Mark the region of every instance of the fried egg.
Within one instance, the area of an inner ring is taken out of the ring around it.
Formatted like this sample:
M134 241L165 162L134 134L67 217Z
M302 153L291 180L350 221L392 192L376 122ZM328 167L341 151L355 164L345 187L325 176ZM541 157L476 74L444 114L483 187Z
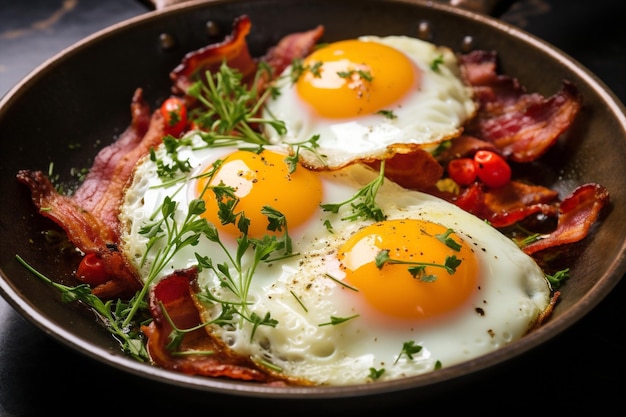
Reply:
M121 249L150 286L172 271L201 263L196 297L206 329L236 354L251 358L261 366L286 377L321 385L346 385L414 376L470 360L513 342L526 334L549 303L550 290L541 268L514 243L484 221L443 200L427 194L408 190L386 179L380 183L379 173L364 165L354 164L338 170L317 172L297 165L293 172L281 148L266 147L261 153L233 148L202 148L200 139L193 146L178 148L178 159L189 161L190 171L180 179L159 178L159 160L167 165L168 157L163 147L138 164L121 209L123 229ZM261 254L251 247L243 254L240 228L222 224L215 191L226 186L236 194L236 205L231 212L244 213L249 222L242 225L251 240L284 242L285 231L290 236L289 245L277 246L276 250ZM214 225L218 239L202 236L196 243L173 250L169 244L188 224L202 218ZM361 200L353 199L373 184L380 184L373 196L384 217L374 220L357 215ZM288 221L280 228L270 227L272 214L280 211ZM170 239L155 240L153 232L157 223L169 233ZM191 209L200 200L207 211Z
M300 154L306 166L316 169L334 169L345 166L355 161L382 159L396 152L408 152L416 148L434 149L437 144L460 135L464 123L474 116L477 108L471 88L463 82L455 54L448 48L405 36L392 36L386 37L364 36L359 38L331 43L316 50L304 60L288 67L278 79L275 86L279 94L265 105L265 115L285 122L286 132L280 132L270 127L265 131L272 143L298 144L317 136L317 153L305 148Z

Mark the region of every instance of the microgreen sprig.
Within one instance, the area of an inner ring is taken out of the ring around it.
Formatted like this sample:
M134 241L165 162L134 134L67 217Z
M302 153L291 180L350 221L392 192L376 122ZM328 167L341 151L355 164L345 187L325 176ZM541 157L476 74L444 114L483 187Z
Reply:
M181 141L170 135L168 135L163 138L163 144L165 149L171 160L169 164L162 159L157 158L155 150L152 147L149 152L150 160L155 163L157 170L157 175L162 179L172 179L176 177L179 172L185 173L191 171L191 166L189 160L180 160L178 157L178 149L181 145Z
M379 114L390 120L392 120L397 119L397 115L391 110L387 110L383 109L378 111L377 114Z
M357 191L357 193L347 200L340 203L331 203L319 205L324 211L338 213L341 207L347 204L351 204L352 208L352 215L342 218L342 220L347 220L354 221L360 218L381 221L386 218L382 210L375 201L378 190L384 181L385 162L383 159L381 162L379 174L374 180ZM357 204L353 202L358 201Z
M571 269L567 268L566 269L560 270L556 272L553 274L545 274L546 278L550 284L552 288L557 288L561 286L564 281L568 279L570 275L570 270Z
M316 78L321 78L321 69L323 65L323 61L317 61L310 65L304 65L304 61L300 58L297 58L292 61L291 66L290 77L292 84L294 84L308 71Z
M142 260L142 265L145 261L148 253L160 243L166 242L157 249L149 271L144 281L144 285L137 295L138 299L142 300L146 297L148 290L171 260L179 251L188 246L196 246L202 235L209 236L214 230L214 226L199 216L206 210L204 199L194 199L190 202L183 222L179 225L175 216L178 204L170 196L166 196L159 210L161 217L141 227L139 233L148 237L147 247ZM139 305L133 303L127 322L131 320Z
M17 254L16 259L29 271L45 282L61 292L62 302L69 303L79 301L90 307L99 317L107 329L120 343L122 350L133 358L143 362L147 361L149 357L145 347L143 337L139 329L139 325L130 326L129 316L134 316L137 310L147 312L148 307L146 302L137 295L127 302L120 300L115 301L109 300L105 302L91 292L91 288L86 284L80 284L76 286L67 286L53 281L36 270ZM128 308L132 305L136 308Z
M417 354L418 353L422 350L422 346L418 345L416 345L414 341L407 341L409 342L404 342L400 353L396 359L394 363L394 365L398 362L402 355L406 355L408 359L413 360L413 355Z
M224 61L217 72L206 72L204 79L193 84L188 91L189 95L196 98L202 107L193 111L191 116L196 123L203 127L201 134L204 140L213 145L219 141L240 141L260 145L264 145L268 143L266 138L254 127L260 124L269 124L280 134L284 134L286 129L283 121L258 117L261 108L267 99L277 93L272 86L266 88L262 93L258 90L259 80L270 69L265 65L260 65L254 80L248 85L243 82L242 74L238 70L231 68Z
M334 326L346 322L355 318L359 317L359 314L358 314L347 317L342 317L330 316L330 321L323 323L319 324L320 327L325 326L331 325Z
M433 71L438 72L439 70L440 65L443 65L444 63L444 59L443 54L440 54L431 62L430 67Z
M327 165L326 159L326 155L319 153L318 149L319 147L318 141L321 135L317 134L309 138L308 140L299 142L295 142L288 144L293 148L295 148L295 152L291 155L285 158L285 162L287 163L289 169L289 173L294 173L298 165L300 152L301 149L304 149L314 154L322 164Z
M454 233L454 229L448 228L444 233L435 235L435 238L443 243L448 247L453 250L457 252L461 250L461 245L452 238L451 239L450 234Z
M385 372L385 368L375 369L377 368L371 367L369 369L369 378L374 381L375 381L382 377L382 376Z
M446 270L451 276L456 272L456 268L463 262L454 255L447 256L443 264L423 262L407 261L390 258L389 251L385 249L378 252L375 259L376 266L380 269L386 264L394 264L411 265L408 269L409 273L415 278L419 278L422 282L432 282L436 281L436 275L425 275L425 269L428 266L442 268Z
M340 78L351 78L355 75L359 77L359 78L368 82L372 82L373 81L373 77L371 73L371 72L363 70L349 70L347 71L338 71L337 74Z
M240 199L234 194L234 189L221 183L217 186L209 186L207 181L207 187L203 190L202 195L211 190L215 193L220 221L223 225L232 224L236 226L241 234L236 240L237 248L234 254L230 253L222 241L216 228L212 227L209 233L205 234L208 240L217 244L225 254L228 260L216 265L211 257L195 253L199 270L206 269L211 270L218 279L222 287L227 289L234 296L236 301L230 301L219 299L207 288L198 295L207 302L222 304L222 314L218 324L233 323L235 315L253 324L251 340L259 326L264 325L274 327L279 323L271 317L269 312L262 316L250 311L248 307L248 296L251 283L257 267L262 262L270 262L294 255L292 251L292 242L289 234L285 216L279 211L269 206L262 207L261 212L268 220L267 230L274 232L283 232L279 235L266 234L259 238L252 238L248 236L249 221L244 212L235 211ZM244 255L251 252L252 256L248 264L244 265Z

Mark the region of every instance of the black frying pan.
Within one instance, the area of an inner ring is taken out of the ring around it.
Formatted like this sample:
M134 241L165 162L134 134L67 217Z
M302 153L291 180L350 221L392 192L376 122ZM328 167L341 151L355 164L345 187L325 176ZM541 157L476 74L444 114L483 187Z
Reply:
M0 137L4 141L0 201L0 259L1 271L0 290L9 303L27 319L64 344L96 360L139 376L162 387L190 393L207 392L252 397L267 405L266 399L325 399L341 405L358 396L350 405L365 410L373 403L425 398L448 387L471 383L493 373L502 364L550 340L584 316L610 292L626 271L625 250L626 235L624 198L626 191L626 179L622 174L626 152L626 120L623 107L598 79L571 59L545 43L502 22L480 15L422 1L374 0L237 0L187 4L148 14L116 26L80 42L26 79L0 102ZM61 302L57 292L27 272L14 258L17 253L38 269L61 280L69 277L73 266L46 243L40 232L52 226L33 210L28 191L15 180L15 173L22 168L46 170L52 161L62 180L71 181L70 169L88 167L99 148L108 143L130 123L129 105L134 89L142 86L149 102L156 104L170 93L169 71L177 65L184 53L221 38L229 32L234 18L244 13L249 15L254 26L248 40L252 54L260 55L285 34L324 24L326 41L366 34L427 36L429 40L464 52L468 47L498 50L504 72L521 80L529 89L549 96L560 88L563 78L576 83L584 98L584 108L566 139L548 156L553 171L547 174L548 184L564 195L582 182L598 182L610 190L613 206L580 249L580 256L571 264L572 276L562 290L561 301L547 325L523 339L487 356L434 373L398 381L352 387L276 388L244 383L185 376L138 363L119 352L118 345L87 312ZM306 407L320 407L327 402L308 401ZM163 33L172 37L173 44L161 42Z

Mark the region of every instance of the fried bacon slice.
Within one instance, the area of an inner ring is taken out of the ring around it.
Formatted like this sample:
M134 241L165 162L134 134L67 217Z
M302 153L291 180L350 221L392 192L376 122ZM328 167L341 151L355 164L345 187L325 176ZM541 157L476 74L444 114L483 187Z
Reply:
M210 44L204 47L186 54L179 65L169 74L173 84L172 90L174 94L184 94L198 79L197 77L207 71L216 72L225 60L231 67L238 68L245 80L254 74L257 68L255 60L251 57L246 40L252 25L250 20L246 15L235 19L232 32L221 42Z
M306 385L306 381L297 381L278 377L255 364L251 359L234 354L220 341L211 336L201 325L202 321L194 300L194 295L197 291L196 284L197 270L194 266L187 269L177 271L162 279L150 290L149 303L153 322L142 327L142 332L148 336L147 348L153 362L163 368L187 374L214 377L224 377L233 379L283 385L289 382L293 384ZM176 345L176 349L171 348L171 336L174 330L185 330L193 328L197 329L185 333Z
M119 239L119 226L118 213L124 194L124 189L137 161L148 152L150 148L161 142L163 135L163 120L158 112L151 115L149 106L144 101L142 90L138 89L135 93L131 105L132 123L115 142L99 152L89 173L85 180L71 197L59 194L47 176L42 171L20 170L16 178L30 189L33 202L41 214L57 223L66 233L70 241L85 254L94 253L104 261L106 272L110 279L94 288L93 293L99 297L106 298L132 295L142 286L134 269L117 250Z
M160 112L151 113L150 108L143 98L143 93L141 89L137 89L132 99L131 108L132 123L117 140L100 151L96 157L94 163L84 181L72 196L72 200L84 210L90 212L104 222L112 235L111 242L117 242L119 235L119 208L123 198L125 187L137 162L148 153L150 149L160 144L164 135L164 122Z
M467 80L473 87L479 102L479 110L475 118L466 126L465 133L492 143L502 154L512 161L521 163L534 161L544 154L570 126L582 107L582 99L576 86L568 81L564 81L560 91L548 98L536 93L526 93L525 89L516 79L497 73L496 53L491 51L475 51L461 56L460 60Z
M555 246L576 242L581 240L588 235L590 228L597 220L603 208L608 205L610 199L608 190L604 187L596 184L586 184L576 188L573 192L560 203L559 210L558 223L556 229L546 237L545 237L522 248L527 254L532 255Z
M248 16L244 15L234 19L233 30L222 42L211 44L186 54L182 61L170 74L173 85L173 94L183 94L198 80L197 76L207 71L216 72L225 60L229 66L239 70L244 80L250 81L258 69L258 61L263 61L271 68L274 75L280 74L295 58L304 57L310 53L323 34L324 29L321 25L309 31L293 33L285 36L274 46L268 49L265 55L258 59L253 58L250 54L246 38L250 31L252 25ZM270 79L266 77L259 81L263 84L259 86L261 90Z
M547 216L554 216L558 213L556 206L558 193L545 187L527 184L517 181L512 181L506 185L495 189L485 190L481 184L475 183L468 187L459 195L447 199L458 206L482 219L489 221L495 228L503 228L514 224L533 214L541 213Z
M478 150L498 151L494 144L466 134L463 134L450 142L450 147L438 154L436 158L438 162L445 166L449 161L453 159L473 156Z
M427 192L435 189L437 181L440 179L444 171L442 165L433 157L431 153L421 149L408 153L396 153L386 161L385 170L385 176L395 182L406 188ZM381 162L377 160L367 164L376 170L379 170Z
M263 62L267 63L272 70L273 74L278 75L282 73L293 61L294 57L305 57L313 50L318 42L321 38L324 32L324 27L319 25L309 31L294 33L286 36L275 46L270 48L267 52L261 59Z
M561 90L547 98L537 93L528 93L517 79L498 73L496 51L473 51L460 57L461 67L466 80L473 88L479 107L476 117L467 125L463 135L451 142L452 146L436 158L444 165L451 159L472 156L478 149L490 149L502 155L509 161L520 163L532 162L543 156L570 127L582 106L582 99L576 87L568 81L564 81ZM529 255L545 249L578 241L588 234L590 226L597 220L600 210L609 203L608 191L598 184L587 184L579 187L571 195L559 202L557 192L541 186L512 181L504 187L489 189L478 183L463 188L457 196L443 193L439 195L473 214L490 222L494 227L503 228L513 225L533 215L540 214L557 219L557 227L547 237L524 248Z

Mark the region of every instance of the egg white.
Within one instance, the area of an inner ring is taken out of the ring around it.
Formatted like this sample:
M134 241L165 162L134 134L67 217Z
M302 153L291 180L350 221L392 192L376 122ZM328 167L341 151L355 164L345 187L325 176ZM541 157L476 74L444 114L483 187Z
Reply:
M277 323L274 327L261 325L255 328L250 322L242 319L228 326L210 325L208 331L220 338L235 352L280 369L282 374L320 384L342 385L371 382L370 369L385 369L381 379L394 379L433 371L438 365L449 366L483 355L522 337L549 303L550 289L540 268L510 240L488 224L453 205L430 195L407 190L386 179L377 196L377 202L389 219L418 218L441 224L452 229L474 248L481 274L479 287L465 305L444 317L421 323L393 320L372 309L355 293L326 276L339 276L338 248L355 232L372 221L349 222L340 220L351 210L348 204L335 214L318 210L306 225L290 232L297 256L258 266L249 288L248 311L262 317L269 313ZM144 276L148 276L154 252L146 253L147 238L139 233L140 228L159 217L159 209L166 195L180 202L175 217L182 222L187 206L195 191L186 182L164 187L156 175L156 165L147 158L137 166L133 182L128 189L121 216L124 226L122 250ZM356 164L337 171L321 172L324 190L324 202L337 203L352 197L359 189L374 179L377 173L364 166ZM186 248L171 259L161 276L197 263L195 253L212 257L217 264L227 259L214 243L202 239L197 246ZM236 300L232 293L223 287L212 271L204 268L198 278L200 289L221 300ZM179 159L188 158L195 170L227 154L231 149L193 151L181 148ZM206 322L220 315L221 303L205 303L201 313ZM403 344L410 341L423 348L410 359L400 354ZM348 317L359 316L340 324L326 325L331 317ZM328 220L333 227L333 234L322 224ZM228 250L235 251L236 244L227 241ZM161 148L157 156L166 157Z
M392 112L395 117L391 119L380 114L366 115L357 118L329 119L313 114L299 96L289 76L292 67L287 67L275 85L281 94L266 104L265 117L274 117L286 123L286 134L280 135L272 128L267 128L266 133L272 143L298 143L319 134L317 153L326 156L322 161L317 155L304 149L301 153L305 165L317 169L325 168L332 169L342 167L356 161L381 158L399 149L418 146L430 149L442 141L456 137L461 133L463 124L475 115L477 106L473 98L473 90L462 81L456 55L448 48L406 36L390 36L386 37L364 36L358 40L382 43L404 52L422 72L421 84L417 89L408 92L403 99L386 109ZM430 67L435 60L441 60L436 71Z

